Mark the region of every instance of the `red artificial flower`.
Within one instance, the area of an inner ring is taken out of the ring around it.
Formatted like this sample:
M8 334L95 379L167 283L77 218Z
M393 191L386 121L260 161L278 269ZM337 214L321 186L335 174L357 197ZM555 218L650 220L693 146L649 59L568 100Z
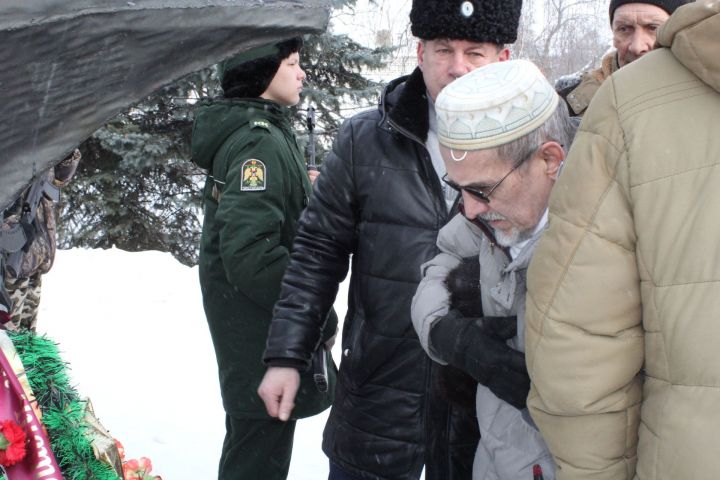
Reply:
M23 460L26 455L26 435L23 429L16 423L11 420L5 420L0 425L0 466L9 467Z
M152 464L150 459L146 457L141 457L138 459L131 459L123 463L123 470L124 480L151 480L162 479L158 476L151 476L150 473L152 469Z
M150 459L146 457L140 457L138 463L139 463L140 471L145 475L150 473L152 469L152 464Z
M121 460L122 462L125 458L124 446L123 445L119 440L115 439L114 440Z
M140 478L137 471L139 466L137 460L131 459L123 463L123 472L124 480L134 480Z

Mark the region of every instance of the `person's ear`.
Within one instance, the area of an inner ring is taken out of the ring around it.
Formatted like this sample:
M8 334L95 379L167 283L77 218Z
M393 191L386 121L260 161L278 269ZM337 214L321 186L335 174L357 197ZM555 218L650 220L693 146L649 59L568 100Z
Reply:
M417 51L417 57L418 57L417 61L418 65L422 71L423 65L423 58L425 51L425 47L424 43L421 39L419 42L418 40Z
M498 57L498 61L503 62L501 61L506 61L510 59L510 52L509 48L505 47L499 52Z
M553 180L557 178L561 166L565 158L565 151L562 145L554 141L550 141L543 144L540 149L541 157L545 163L545 174L553 179Z

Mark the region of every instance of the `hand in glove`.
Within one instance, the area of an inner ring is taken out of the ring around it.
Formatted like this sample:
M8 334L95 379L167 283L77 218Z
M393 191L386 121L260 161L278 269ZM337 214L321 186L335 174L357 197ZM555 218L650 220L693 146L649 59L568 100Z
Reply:
M485 384L497 397L519 409L526 408L526 403L530 388L530 379L526 369L522 372L510 369L503 369L490 376ZM524 354L517 352L520 356L521 354L524 360Z
M526 368L524 354L509 347L504 341L516 335L516 317L464 317L455 311L451 311L448 315L435 324L430 333L431 347L437 356L448 363L468 373L479 382L491 389L498 397L519 408L524 408L530 382Z
M463 259L456 267L449 272L445 280L445 285L450 295L450 306L464 316L473 317L481 317L483 314L479 280L480 272L479 260L477 256L472 256ZM477 382L474 378L464 371L451 365L439 365L436 386L443 397L452 404L475 414L475 401Z
M467 316L455 309L451 309L446 316L436 322L431 332L431 343L436 354L444 360L448 361L444 355L450 355L454 350L455 346L454 341L458 335L463 335L463 331L469 329L471 324L474 330L504 341L513 338L517 333L517 316L502 317L490 316Z

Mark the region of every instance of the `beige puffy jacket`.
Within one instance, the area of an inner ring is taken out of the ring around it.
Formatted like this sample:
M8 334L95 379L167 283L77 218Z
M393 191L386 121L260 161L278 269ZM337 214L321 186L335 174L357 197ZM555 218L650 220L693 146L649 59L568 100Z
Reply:
M658 41L664 47L619 70L602 85L590 106L550 200L550 226L539 244L529 269L526 323L526 354L533 385L528 401L531 413L556 460L558 479L657 479L690 480L715 479L720 476L720 226L720 0L703 0L680 7L659 32Z

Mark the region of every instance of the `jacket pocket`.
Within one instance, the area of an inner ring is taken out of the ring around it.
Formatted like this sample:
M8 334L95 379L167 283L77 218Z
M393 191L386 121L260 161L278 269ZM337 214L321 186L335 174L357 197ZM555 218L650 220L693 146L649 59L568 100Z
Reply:
M397 338L389 337L376 333L369 328L371 324L365 316L355 315L351 330L343 346L343 355L340 370L344 383L357 393L366 385L371 382L375 385L393 385L397 387L398 379L408 377L407 372L400 372L406 363L416 355L425 359L425 354L417 340L411 341L405 338ZM410 386L414 382L409 380L408 388L414 391L418 386Z
M342 356L340 366L340 376L352 389L356 389L364 383L365 377L361 377L361 367L363 355L363 351L361 337L364 333L365 327L365 319L363 315L357 312L352 317L351 323L346 323L343 333Z

